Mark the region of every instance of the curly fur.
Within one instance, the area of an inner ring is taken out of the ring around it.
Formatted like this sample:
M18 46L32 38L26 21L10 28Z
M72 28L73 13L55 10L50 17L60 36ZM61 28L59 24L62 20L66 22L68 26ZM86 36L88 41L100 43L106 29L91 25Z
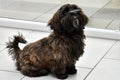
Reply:
M14 36L13 40L8 42L7 45L8 50L9 54L11 54L16 61L16 65L18 70L23 74L27 76L34 77L42 76L43 75L47 75L49 72L53 74L58 78L60 79L64 79L67 78L68 74L75 74L77 71L75 67L75 63L84 52L84 38L85 40L84 30L83 30L85 25L87 24L88 20L87 16L84 14L82 10L78 6L71 4L65 4L54 14L53 18L49 21L48 25L50 26L53 31L48 37L42 39L32 43L30 43L27 45L21 50L18 45L18 43L26 43L26 40L21 36L23 35Z

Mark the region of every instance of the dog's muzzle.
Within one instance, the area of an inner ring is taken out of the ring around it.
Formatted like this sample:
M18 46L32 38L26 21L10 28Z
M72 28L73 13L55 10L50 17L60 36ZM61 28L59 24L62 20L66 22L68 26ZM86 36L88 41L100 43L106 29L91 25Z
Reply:
M79 28L79 21L76 17L73 21L73 27L78 28Z
M79 26L79 21L75 15L73 18L73 27L78 28ZM76 14L81 11L80 9L77 9L69 11L69 14L73 15Z

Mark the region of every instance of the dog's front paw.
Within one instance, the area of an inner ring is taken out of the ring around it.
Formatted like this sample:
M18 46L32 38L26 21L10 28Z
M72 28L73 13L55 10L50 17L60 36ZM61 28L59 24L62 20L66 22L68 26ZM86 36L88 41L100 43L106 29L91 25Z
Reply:
M70 69L70 70L66 72L69 74L76 74L77 72L77 70L75 69Z
M56 75L58 79L65 79L69 76L66 74L62 74L60 75Z
M74 67L76 66L72 66L67 68L67 73L70 74L76 74L77 72L76 68Z

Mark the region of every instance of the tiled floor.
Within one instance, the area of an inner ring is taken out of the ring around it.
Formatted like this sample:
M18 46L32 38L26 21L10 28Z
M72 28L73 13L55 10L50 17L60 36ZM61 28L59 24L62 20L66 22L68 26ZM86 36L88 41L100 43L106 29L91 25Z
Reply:
M84 55L80 58L76 65L78 72L76 75L71 75L65 80L120 80L120 75L119 77L120 71L120 50L120 41L112 40L102 39L87 37L85 41L86 44L85 51ZM6 28L0 27L0 32L3 34L0 34L0 54L0 79L3 80L38 80L59 80L52 75L51 74L47 76L39 77L35 78L31 78L26 76L24 76L19 72L17 71L14 63L16 63L12 60L11 56L9 56L7 51L5 48L5 42L7 42L9 37L10 37L13 35L19 34L18 33L18 31L23 34L28 42L32 42L42 38L45 37L46 37L51 33L45 32L25 30L15 29L10 28ZM24 45L20 45L21 49Z
M87 16L89 17L90 21L88 25L88 27L98 28L111 29L116 30L120 30L120 0L53 0L55 1L51 0L0 0L0 17L10 18L14 19L31 20L35 21L48 22L48 21L56 11L58 8L64 4L69 4L67 3L76 4L81 7ZM100 26L95 26L98 25ZM115 26L110 26L113 25Z

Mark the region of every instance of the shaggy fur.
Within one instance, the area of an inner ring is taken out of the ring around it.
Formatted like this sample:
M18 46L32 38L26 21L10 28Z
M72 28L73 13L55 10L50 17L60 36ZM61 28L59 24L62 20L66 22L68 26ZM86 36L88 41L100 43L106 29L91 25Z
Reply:
M9 53L10 54L12 55L14 60L16 60L16 62L17 70L18 70L24 75L32 77L36 77L44 75L46 75L49 73L50 73L54 74L57 78L62 79L63 79L67 78L68 74L75 74L77 71L75 67L75 64L78 59L84 52L84 41L85 37L84 32L83 30L88 21L88 19L87 17L79 7L73 4L65 4L55 13L53 17L49 22L48 24L53 31L48 37L44 38L33 43L30 43L21 50L18 45L20 43L25 43L27 42L23 37L22 35L14 36L13 40L8 42L7 45L7 46Z

